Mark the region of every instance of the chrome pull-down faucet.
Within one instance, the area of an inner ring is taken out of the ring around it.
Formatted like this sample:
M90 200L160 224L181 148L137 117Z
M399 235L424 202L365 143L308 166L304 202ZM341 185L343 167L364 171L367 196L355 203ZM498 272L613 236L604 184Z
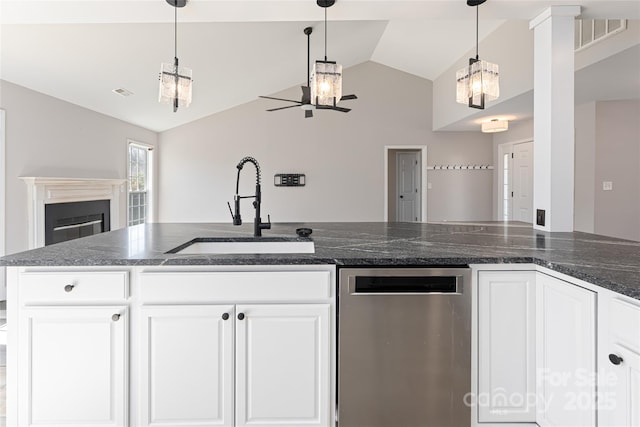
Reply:
M240 211L240 200L246 198L254 198L253 205L255 209L254 228L254 237L261 237L263 229L271 229L270 217L268 214L268 221L263 224L261 217L261 184L260 186L261 175L260 166L255 158L247 156L242 159L236 166L238 170L236 186L236 192L234 196L234 204L235 210L232 211L229 202L228 205L230 210L234 225L241 225L242 221ZM240 173L243 167L247 162L252 163L256 169L256 187L255 194L251 196L239 196L239 185Z

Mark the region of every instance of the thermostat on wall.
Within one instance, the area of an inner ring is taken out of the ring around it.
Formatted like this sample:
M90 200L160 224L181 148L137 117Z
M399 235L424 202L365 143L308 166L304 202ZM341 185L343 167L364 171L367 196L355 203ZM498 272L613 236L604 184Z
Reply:
M275 174L274 177L274 186L305 186L305 174Z

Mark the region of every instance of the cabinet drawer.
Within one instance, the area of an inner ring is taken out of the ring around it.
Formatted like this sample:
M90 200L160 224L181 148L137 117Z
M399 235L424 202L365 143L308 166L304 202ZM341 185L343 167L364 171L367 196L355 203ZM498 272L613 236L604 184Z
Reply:
M640 331L640 306L615 298L612 301L610 306L611 324L611 331L614 340L624 345L637 353L640 353L640 334L637 332Z
M231 271L229 272L145 272L141 274L141 296L144 302L194 302L198 303L228 301L240 302L253 301L313 301L326 300L331 297L331 276L329 271L253 271L247 272Z
M20 284L19 293L23 303L46 302L102 301L125 300L128 296L128 271L76 272L39 272L23 272L20 276Z

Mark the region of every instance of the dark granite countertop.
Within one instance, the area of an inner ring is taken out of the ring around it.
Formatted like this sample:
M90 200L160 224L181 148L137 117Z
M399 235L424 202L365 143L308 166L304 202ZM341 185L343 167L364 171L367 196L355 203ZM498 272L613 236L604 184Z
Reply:
M353 223L291 223L273 224L273 229L264 231L264 237L295 237L295 230L299 227L312 228L316 251L312 254L212 255L190 255L168 254L166 252L192 239L202 237L252 237L252 224L235 227L230 224L164 223L140 225L11 255L0 258L0 266L95 266L118 265L218 265L281 264L394 265L450 265L469 264L534 263L640 300L640 243L579 232L567 233L548 233L533 230L531 226L521 223L385 223L381 222Z

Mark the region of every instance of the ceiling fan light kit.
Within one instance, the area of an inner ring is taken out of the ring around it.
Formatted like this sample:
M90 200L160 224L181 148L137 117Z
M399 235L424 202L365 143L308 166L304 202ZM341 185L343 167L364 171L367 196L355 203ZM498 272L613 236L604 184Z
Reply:
M192 85L193 81L191 68L180 66L177 54L177 9L185 6L188 0L166 0L168 4L174 7L174 44L175 51L173 63L162 63L159 78L160 82L159 87L159 102L162 104L172 104L174 113L181 107L188 107L192 100Z
M469 58L469 66L456 72L456 102L466 104L471 108L484 109L486 101L490 101L499 98L499 69L498 65L479 59L478 50L478 6L487 0L467 0L467 6L476 7L476 58Z

